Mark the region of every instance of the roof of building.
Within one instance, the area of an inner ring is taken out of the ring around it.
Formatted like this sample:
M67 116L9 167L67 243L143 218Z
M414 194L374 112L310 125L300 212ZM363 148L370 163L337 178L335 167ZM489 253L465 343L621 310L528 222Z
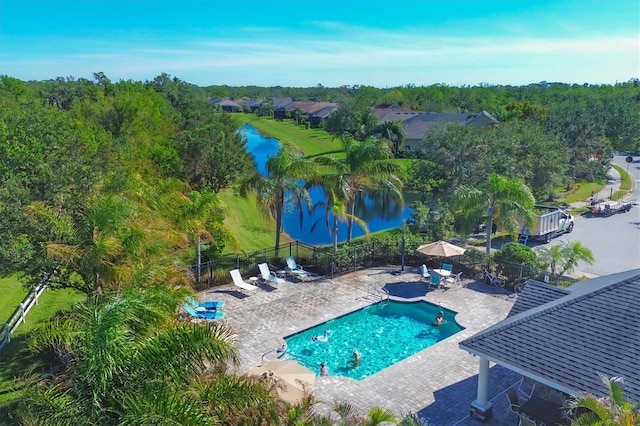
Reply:
M631 401L640 401L640 268L576 283L567 289L567 294L544 303L545 297L540 289L532 288L542 304L512 315L491 327L461 342L461 348L569 394L576 395L586 392L599 396L607 396L607 390L601 381L600 374L609 377L623 377L625 397Z
M536 307L565 296L570 293L565 289L563 289L532 279L526 281L524 289L522 293L520 293L508 315L509 317Z
M226 98L217 103L217 104L221 106L242 107L241 106L241 105L228 98Z

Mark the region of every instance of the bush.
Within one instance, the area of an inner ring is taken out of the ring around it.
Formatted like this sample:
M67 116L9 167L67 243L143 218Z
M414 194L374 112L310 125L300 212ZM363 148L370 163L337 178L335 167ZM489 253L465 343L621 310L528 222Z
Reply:
M507 243L499 250L495 254L494 258L498 261L496 265L499 273L506 276L519 276L519 271L522 265L533 267L537 267L539 264L536 253L528 246L518 243Z

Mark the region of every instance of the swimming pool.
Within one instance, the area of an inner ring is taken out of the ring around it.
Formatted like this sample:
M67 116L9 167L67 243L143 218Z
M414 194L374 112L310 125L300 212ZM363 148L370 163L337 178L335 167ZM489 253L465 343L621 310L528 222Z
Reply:
M331 375L343 376L361 380L463 330L453 319L457 313L423 301L407 303L394 301L383 301L326 322L286 337L287 351L282 358L295 360L318 374L320 363L325 363ZM432 322L440 311L444 311L445 324L433 327ZM354 366L352 362L354 349L361 354L360 366ZM323 336L328 329L327 337L314 340L313 336Z

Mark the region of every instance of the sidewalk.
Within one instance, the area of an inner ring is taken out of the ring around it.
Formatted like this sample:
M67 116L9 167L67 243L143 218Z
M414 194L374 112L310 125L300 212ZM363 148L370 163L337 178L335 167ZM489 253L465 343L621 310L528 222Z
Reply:
M607 174L607 182L604 188L598 192L594 194L594 199L605 200L609 200L616 191L620 190L621 184L621 176L617 169L611 167ZM569 210L585 207L590 205L590 199L586 199L569 204Z

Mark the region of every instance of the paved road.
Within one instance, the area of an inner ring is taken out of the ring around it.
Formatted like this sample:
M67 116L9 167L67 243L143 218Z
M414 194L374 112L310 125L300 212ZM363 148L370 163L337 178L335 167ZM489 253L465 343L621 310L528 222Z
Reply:
M576 217L574 231L570 234L566 234L557 238L547 245L535 245L534 249L559 244L563 241L579 241L593 252L596 262L592 265L580 263L575 270L574 276L600 276L636 268L640 268L640 206L636 205L629 212L615 214L609 217L585 215ZM634 162L627 164L624 156L615 156L613 162L622 167L630 173L635 181L635 188L630 198L640 201L640 157L634 157Z

